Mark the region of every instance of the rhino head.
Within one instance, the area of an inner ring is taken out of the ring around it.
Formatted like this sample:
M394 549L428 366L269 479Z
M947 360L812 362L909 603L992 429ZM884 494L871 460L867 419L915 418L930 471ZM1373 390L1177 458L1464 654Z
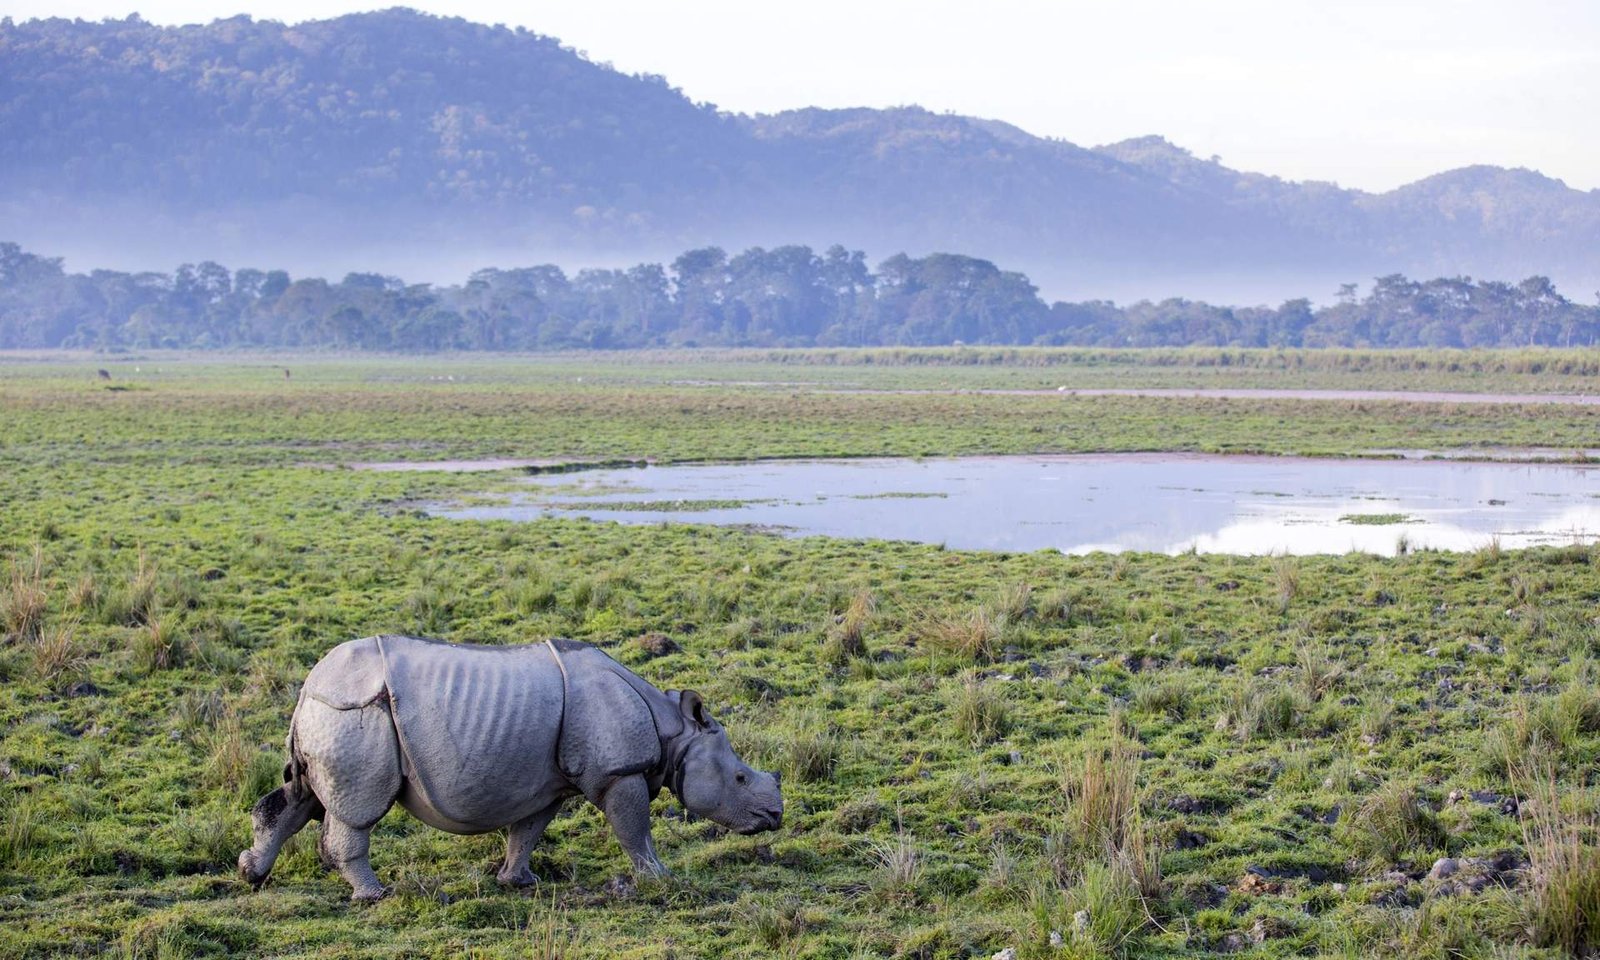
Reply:
M673 744L674 763L669 775L669 787L690 814L705 818L742 834L752 834L775 829L781 825L783 809L779 774L755 770L744 763L733 751L723 727L713 718L696 691L685 690L678 696L685 727Z

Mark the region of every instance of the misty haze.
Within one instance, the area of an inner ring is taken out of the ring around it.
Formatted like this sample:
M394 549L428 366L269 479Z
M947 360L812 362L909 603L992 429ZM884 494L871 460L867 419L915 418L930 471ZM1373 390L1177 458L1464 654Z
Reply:
M14 0L0 23L0 957L1163 960L1222 956L1562 960L1600 954L1600 195L1590 161L1600 153L1600 8L1570 0L1326 4L1305 0L765 4L420 0L431 12L325 0L253 0L199 14L187 0Z

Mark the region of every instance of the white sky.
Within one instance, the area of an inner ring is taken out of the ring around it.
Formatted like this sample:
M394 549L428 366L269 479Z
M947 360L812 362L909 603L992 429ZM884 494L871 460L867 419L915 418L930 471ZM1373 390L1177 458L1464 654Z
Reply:
M757 1L570 0L563 3L411 0L421 10L535 29L626 72L660 73L692 98L738 112L768 112L800 106L885 106L909 104L1004 120L1039 135L1059 137L1086 146L1152 133L1238 168L1381 191L1453 167L1477 163L1533 167L1583 190L1600 186L1600 2L1592 0L1091 0L871 0L816 0L782 5ZM157 23L201 22L241 12L291 22L377 7L340 0L108 0L0 0L0 15L105 17L133 12Z

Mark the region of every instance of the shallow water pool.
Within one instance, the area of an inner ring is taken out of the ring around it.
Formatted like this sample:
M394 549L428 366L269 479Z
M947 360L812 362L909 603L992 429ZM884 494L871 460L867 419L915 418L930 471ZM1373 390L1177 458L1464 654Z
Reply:
M1600 468L1586 465L1379 460L1346 460L1166 454L774 461L613 469L528 478L529 489L498 504L434 505L431 514L462 519L534 519L545 516L583 516L626 523L703 523L754 526L787 534L922 541L959 549L1095 551L1215 552L1240 554L1369 552L1388 555L1409 548L1475 550L1497 539L1506 548L1594 540L1600 533Z

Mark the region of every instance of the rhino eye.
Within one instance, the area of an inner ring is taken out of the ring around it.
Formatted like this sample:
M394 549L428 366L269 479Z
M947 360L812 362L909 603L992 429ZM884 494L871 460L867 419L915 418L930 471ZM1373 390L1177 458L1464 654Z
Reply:
M737 773L735 779L737 783L742 784L747 783L747 776L741 772Z

